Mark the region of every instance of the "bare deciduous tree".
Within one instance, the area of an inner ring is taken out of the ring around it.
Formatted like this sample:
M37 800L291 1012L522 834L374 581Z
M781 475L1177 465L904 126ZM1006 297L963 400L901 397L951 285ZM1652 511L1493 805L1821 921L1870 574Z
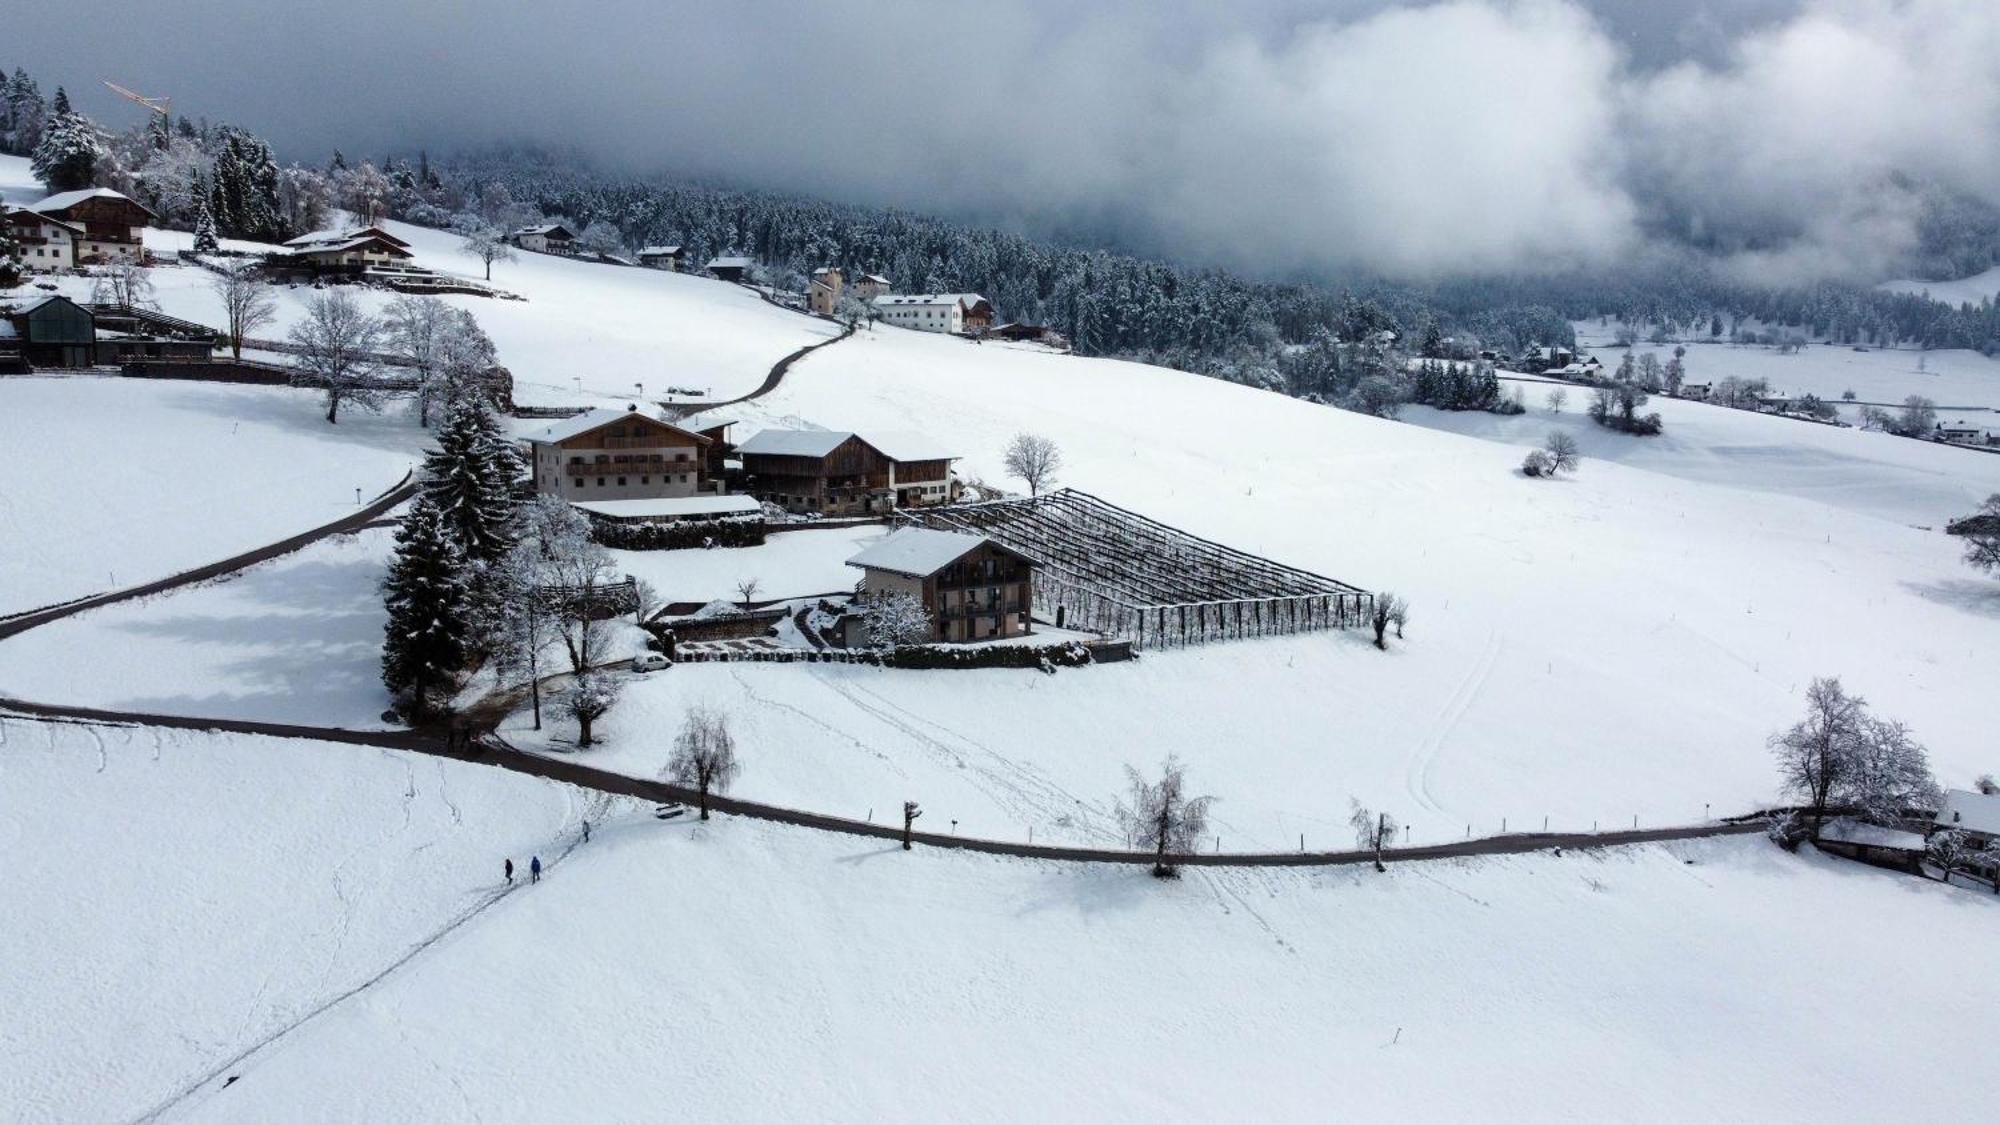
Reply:
M753 576L738 581L735 587L745 609L749 609L761 587L761 580Z
M435 296L398 296L384 307L382 316L384 349L404 360L415 373L419 386L417 397L420 425L428 428L431 408L439 392L439 354L445 345L452 308Z
M1995 493L1987 498L1976 513L1950 522L1947 527L1948 534L1966 539L1965 560L1967 564L1984 571L2000 574L2000 493Z
M1062 459L1058 448L1052 440L1040 435L1019 432L1012 440L1003 453L1003 464L1008 474L1021 479L1028 485L1032 496L1036 496L1043 487L1052 482L1062 466Z
M1546 397L1546 408L1550 414L1561 413L1567 401L1567 392L1564 388L1558 387L1551 390Z
M1408 616L1408 606L1406 601L1394 593L1383 591L1375 594L1369 619L1375 635L1374 643L1378 649L1386 649L1386 632L1393 624L1400 639Z
M461 246L463 251L481 261L484 267L486 280L490 281L492 265L496 262L513 260L514 255L502 232L491 228L481 227L465 232Z
M600 618L595 606L596 591L611 582L616 568L611 553L591 539L587 519L568 503L554 496L539 496L522 507L518 521L515 565L533 585L536 597L544 599L548 630L563 643L573 674L584 674L608 641L612 622Z
M1924 751L1902 723L1870 716L1864 698L1848 695L1836 677L1816 678L1808 688L1806 716L1770 739L1784 789L1804 798L1811 813L1814 838L1820 834L1830 805L1851 805L1866 818L1880 822L1893 820L1909 807L1934 801L1936 792Z
M1578 444L1575 438L1567 432L1556 430L1550 432L1543 448L1550 458L1551 465L1550 469L1551 473L1576 470L1580 464L1581 458Z
M1164 879L1178 874L1171 858L1193 854L1207 831L1207 814L1215 798L1207 796L1191 797L1186 793L1185 771L1177 757L1171 755L1163 762L1161 780L1152 782L1128 765L1126 769L1129 786L1129 797L1116 808L1119 820L1132 847L1152 852L1155 858L1153 874Z
M150 278L150 269L130 262L120 262L98 268L93 282L91 300L93 304L137 308L154 306L154 290Z
M293 360L293 384L322 390L326 396L328 423L337 423L338 409L344 404L371 411L380 409L385 396L377 384L378 363L373 357L380 337L380 322L365 313L351 295L340 288L318 293L308 302L306 318L290 330L290 341L299 349Z
M681 730L676 737L674 754L667 767L668 779L678 784L696 789L701 819L710 819L709 798L711 792L724 792L741 772L733 736L729 730L726 714L706 704L696 704L687 712Z
M1373 852L1374 866L1378 872L1385 872L1386 868L1382 860L1382 852L1387 842L1392 841L1401 827L1394 818L1385 812L1377 813L1360 804L1358 799L1350 798L1350 825L1355 831L1357 849Z
M271 287L258 276L258 266L246 260L233 260L223 265L211 283L211 288L222 302L233 359L241 360L243 338L272 321L276 312L276 302L271 293Z

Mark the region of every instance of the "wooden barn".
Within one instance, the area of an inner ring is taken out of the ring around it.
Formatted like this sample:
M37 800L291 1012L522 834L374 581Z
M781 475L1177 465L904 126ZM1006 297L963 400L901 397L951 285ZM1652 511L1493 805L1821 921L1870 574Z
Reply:
M150 210L119 192L105 188L92 188L55 194L29 206L29 210L82 228L83 233L74 240L75 264L145 261L143 231L156 217Z

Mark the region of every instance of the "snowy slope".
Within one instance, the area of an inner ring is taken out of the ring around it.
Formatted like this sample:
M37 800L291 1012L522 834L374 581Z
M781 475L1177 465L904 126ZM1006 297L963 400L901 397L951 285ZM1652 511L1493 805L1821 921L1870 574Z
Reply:
M0 525L0 612L21 610L154 579L274 541L353 513L357 488L366 500L395 485L420 458L423 434L403 419L349 413L337 427L327 425L315 395L290 389L81 376L0 377Z
M197 1094L166 1121L543 1120L1111 1121L1236 1119L1249 1104L1263 1120L1793 1120L1980 1117L2000 987L1950 957L1909 957L1911 944L1981 949L2000 917L2000 900L1811 857L1788 857L1757 838L1721 844L1332 872L1198 872L1162 885L1137 870L1054 865L917 851L738 822L660 824L643 814L611 823L539 887L513 897L373 989L250 1061L236 1086ZM1871 918L1869 925L1826 926L1827 917ZM1889 965L1897 1003L1880 1002Z
M1942 406L2000 409L2000 360L1969 350L1870 349L1864 352L1833 344L1812 344L1789 356L1772 347L1711 343L1689 343L1684 361L1691 382L1712 383L1728 377L1768 380L1774 394L1795 396L1810 393L1837 405L1848 390L1861 402L1898 404L1911 395L1921 395ZM1615 368L1628 349L1591 345L1591 329L1579 326L1580 340L1606 366ZM1636 355L1654 352L1662 363L1671 358L1674 345L1640 344L1629 350Z
M186 732L82 727L0 719L0 847L8 855L6 905L0 916L0 1119L23 1122L132 1120L262 1039L291 1027L322 1003L357 987L453 923L490 905L500 890L502 858L553 860L575 838L579 819L602 803L564 788L500 771L364 748Z
M2000 267L1995 267L1963 279L1932 281L1913 279L1900 279L1883 283L1877 287L1891 292L1927 295L1932 299L1955 305L1966 303L1976 304L2000 298Z

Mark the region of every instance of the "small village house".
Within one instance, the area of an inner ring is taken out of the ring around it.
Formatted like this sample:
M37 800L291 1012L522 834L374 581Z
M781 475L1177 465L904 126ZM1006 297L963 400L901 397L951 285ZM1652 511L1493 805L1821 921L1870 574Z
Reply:
M685 266L685 253L683 247L676 245L652 245L641 248L637 254L638 263L644 267L674 272L682 272Z
M1959 444L1984 445L2000 440L2000 427L1963 418L1938 421L1935 430L1935 440Z
M737 447L749 493L796 514L861 515L948 502L953 496L952 464L958 457L923 435L882 432L865 437L849 432L809 430L763 430Z
M747 282L755 265L750 258L743 256L719 256L710 260L704 271L710 276L718 280L739 283Z
M842 272L838 268L824 267L813 271L807 292L807 301L810 311L821 316L831 316L835 314L843 293L844 283Z
M30 211L82 228L81 238L73 238L74 265L120 262L143 262L146 258L142 233L155 217L151 211L123 194L107 188L91 188L55 194L29 206Z
M680 498L719 491L719 482L711 482L707 472L706 437L643 414L634 407L626 410L598 409L553 424L526 437L536 493L561 497L572 502Z
M978 294L918 294L881 296L874 299L873 305L883 322L896 326L923 331L957 334L976 334L991 326L995 315L992 304Z
M1925 852L1925 838L1921 833L1880 826L1844 817L1825 823L1814 843L1821 851L1881 867L1922 875L1921 862Z
M284 255L289 264L307 267L317 272L361 272L369 267L390 265L410 260L413 256L408 242L378 227L367 227L318 230L284 242Z
M11 208L6 211L5 220L10 233L18 247L18 255L24 268L32 272L48 272L73 268L77 262L77 247L86 237L86 231L81 225L48 216L26 208Z
M1935 829L1958 829L1964 831L1974 846L1982 847L2000 839L2000 795L1953 789L1946 792L1943 805L1933 821Z
M854 296L864 302L872 302L878 298L889 294L893 288L892 284L887 278L874 274L861 274L851 282L850 287Z
M575 234L559 223L551 223L517 229L510 234L509 241L521 249L535 252L562 255L571 255L575 253Z
M932 640L963 643L1023 636L1032 632L1031 610L1034 561L986 537L924 528L904 528L893 532L846 561L862 571L861 599L901 593L917 597L932 622Z

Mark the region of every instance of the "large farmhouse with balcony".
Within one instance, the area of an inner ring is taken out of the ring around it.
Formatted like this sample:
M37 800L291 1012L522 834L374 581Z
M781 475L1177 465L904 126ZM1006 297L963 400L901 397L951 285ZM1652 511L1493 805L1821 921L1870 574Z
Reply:
M24 268L35 273L69 269L76 265L78 244L86 238L86 231L81 225L48 216L26 208L9 208L5 214L5 223L18 248L17 253Z
M707 469L707 437L631 410L598 409L555 423L526 437L536 493L578 502L653 500L719 493L721 483L710 479Z
M637 260L641 266L673 272L681 272L685 265L685 256L684 247L677 245L649 245L640 249L637 254Z
M575 254L575 234L561 224L543 224L517 229L510 234L509 240L522 249L534 252L564 255Z
M883 323L916 330L955 334L976 334L991 326L994 318L994 306L979 294L916 294L878 296L872 304Z
M909 594L921 602L932 623L932 640L951 642L974 642L1020 636L1030 633L1034 561L984 536L922 528L906 528L897 530L846 561L864 572L860 586L861 602L896 594Z
M881 431L864 436L848 432L813 430L762 430L737 448L748 491L760 499L799 514L861 515L950 502L953 489L951 466L958 456L922 435Z
M358 228L316 230L285 242L285 254L291 264L306 266L318 271L359 271L371 266L381 266L407 261L413 257L409 243L375 226Z
M107 188L91 188L55 194L29 206L27 210L82 228L82 235L73 239L74 265L121 262L141 262L145 260L143 230L155 217L151 211L123 194Z

